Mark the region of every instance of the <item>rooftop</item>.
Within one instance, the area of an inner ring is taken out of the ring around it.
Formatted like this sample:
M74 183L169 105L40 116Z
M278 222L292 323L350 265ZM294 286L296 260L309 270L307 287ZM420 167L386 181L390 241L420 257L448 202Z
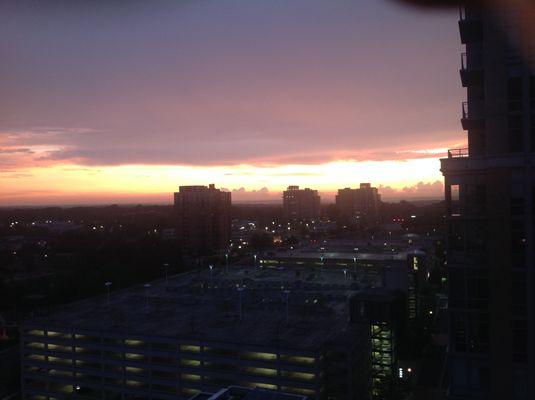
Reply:
M106 294L58 307L49 316L35 318L28 324L43 325L51 328L99 330L126 333L132 335L150 335L195 340L214 341L239 344L260 345L276 344L282 347L314 350L329 340L346 341L355 336L355 327L348 324L348 296L366 286L380 285L379 278L367 275L357 275L336 269L312 272L304 269L265 268L255 271L253 267L233 267L228 272L215 268L191 272L169 277L168 281L162 280L110 293L109 301Z
M269 252L261 258L271 258L310 259L319 260L322 258L325 260L333 259L340 260L353 260L353 258L363 261L405 261L409 254L417 254L421 255L425 253L415 249L407 252L394 252L386 251L381 253L375 252L349 252L327 251L323 252L319 251L303 251L299 250L287 251L277 251Z

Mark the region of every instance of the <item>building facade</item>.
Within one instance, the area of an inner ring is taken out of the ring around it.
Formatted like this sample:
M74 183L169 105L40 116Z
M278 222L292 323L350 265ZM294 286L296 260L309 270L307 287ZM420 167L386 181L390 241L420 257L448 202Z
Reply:
M349 188L339 189L336 198L336 205L339 218L343 220L349 220L357 217L371 220L375 220L379 217L380 205L380 196L376 187L372 187L370 183L361 183L359 189L353 189Z
M185 399L202 392L214 393L230 385L273 390L318 399L367 400L370 365L370 328L350 321L347 301L350 290L348 284L303 287L293 281L277 279L278 271L258 271L257 275L250 272L244 284L244 269L238 268L224 273L218 270L197 271L170 277L168 281L161 281L58 307L51 314L36 316L21 327L22 393L24 399Z
M174 194L174 204L177 220L176 233L179 245L184 253L194 255L204 255L227 249L230 243L231 223L231 193L216 189L214 184L207 186L180 186L179 191Z
M317 191L307 188L303 189L299 189L299 186L289 186L286 191L283 192L283 209L284 217L289 220L309 220L318 219L320 216L320 197Z
M250 346L199 340L186 340L163 336L131 334L108 331L37 326L28 325L22 335L23 373L23 394L25 399L69 399L73 398L94 399L185 399L199 392L211 391L215 392L228 385L279 390L316 398L320 397L321 381L317 379L322 371L319 352L261 346Z
M371 358L370 390L372 399L377 400L388 399L392 389L398 383L398 334L406 313L406 307L404 299L397 292L382 288L371 288L359 292L353 295L350 300L352 321L359 323L370 330Z
M503 2L511 7L495 14L468 6L462 8L459 23L461 39L466 48L461 61L461 81L467 92L467 101L462 103L462 125L468 134L468 148L449 150L447 159L441 159L441 169L444 175L448 225L449 314L450 319L449 368L449 398L454 399L535 399L535 284L533 244L535 174L535 75L531 66L535 65L535 39L528 21L534 21L533 9L520 11L519 3Z

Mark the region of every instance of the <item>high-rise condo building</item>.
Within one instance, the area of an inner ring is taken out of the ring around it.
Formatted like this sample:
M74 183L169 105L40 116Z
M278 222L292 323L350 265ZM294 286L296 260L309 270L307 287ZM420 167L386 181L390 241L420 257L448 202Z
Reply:
M450 150L447 159L441 159L441 169L444 175L448 218L448 249L450 340L449 349L449 399L535 399L535 268L533 246L534 215L535 117L535 37L529 33L529 20L534 21L535 15L520 12L520 2L502 2L500 7L508 7L494 14L470 6L462 7L459 24L461 40L467 50L462 54L461 83L467 90L467 101L462 103L462 126L468 133L468 148Z
M370 183L361 183L360 188L356 189L347 188L339 189L336 198L336 205L339 218L346 220L358 217L375 220L379 217L380 197L377 188L372 187Z
M231 218L230 210L231 206L231 193L216 189L214 184L207 186L180 186L179 191L174 194L174 205L177 217L176 231L180 247L184 253L194 255L207 254L226 249L229 245L230 240Z
M285 218L291 220L296 220L317 219L320 215L320 197L317 191L307 188L303 189L299 189L299 186L289 186L287 190L283 192L283 209Z

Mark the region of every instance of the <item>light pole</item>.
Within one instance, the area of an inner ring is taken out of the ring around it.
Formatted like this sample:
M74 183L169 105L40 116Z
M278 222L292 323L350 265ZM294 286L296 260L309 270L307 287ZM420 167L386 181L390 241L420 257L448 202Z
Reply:
M254 254L254 268L256 271L257 265L257 254Z
M168 275L169 263L164 263L163 266L164 266L165 276L165 281L167 287L168 284Z
M145 308L149 309L149 290L151 286L151 284L147 284L149 283L145 284L144 283L145 293Z
M228 251L225 255L226 263L226 271L225 269L226 274L228 274L229 260L229 254Z
M357 260L356 255L355 257L353 257L354 271L355 275L357 272Z
M211 263L209 266L210 279L210 283L212 280L212 275L214 266Z
M107 290L107 305L109 308L110 300L110 293L112 282L108 281L104 283Z

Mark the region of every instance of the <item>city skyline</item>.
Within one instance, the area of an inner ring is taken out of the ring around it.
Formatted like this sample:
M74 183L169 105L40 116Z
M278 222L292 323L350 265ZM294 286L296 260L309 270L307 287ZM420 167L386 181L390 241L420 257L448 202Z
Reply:
M455 9L430 14L389 1L333 2L259 3L227 0L219 3L152 3L151 7L140 5L102 5L93 8L59 2L57 7L2 4L2 25L10 41L0 41L0 52L5 60L1 82L0 113L0 205L28 205L141 202L172 202L169 194L180 185L214 183L235 193L236 201L274 200L290 184L317 188L325 198L334 197L335 190L370 181L383 190L384 198L442 198L443 192L438 160L448 148L463 147L465 140L458 119L462 91L458 84L459 48Z

